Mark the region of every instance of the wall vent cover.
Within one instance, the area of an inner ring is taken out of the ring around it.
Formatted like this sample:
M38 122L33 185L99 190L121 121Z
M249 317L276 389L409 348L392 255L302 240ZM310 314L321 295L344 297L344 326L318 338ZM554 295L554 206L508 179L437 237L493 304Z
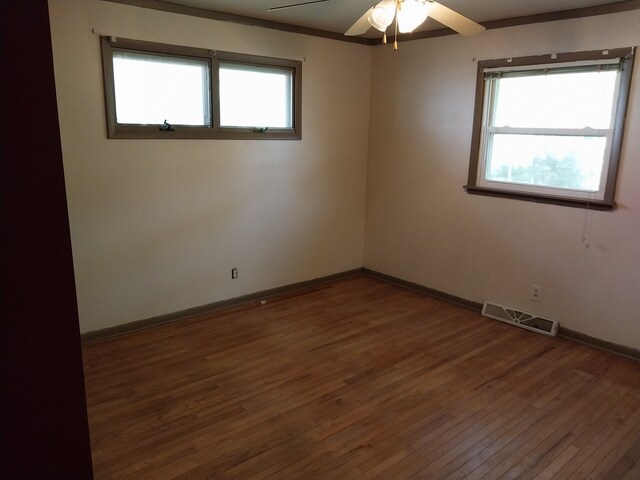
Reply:
M494 319L549 336L556 336L558 327L558 321L541 317L534 314L528 313L509 307L490 302L485 302L482 311L482 315Z

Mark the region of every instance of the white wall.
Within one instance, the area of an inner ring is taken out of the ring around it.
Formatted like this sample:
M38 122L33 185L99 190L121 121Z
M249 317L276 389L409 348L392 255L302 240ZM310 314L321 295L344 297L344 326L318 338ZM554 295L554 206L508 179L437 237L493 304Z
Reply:
M368 169L365 267L477 302L491 300L558 319L564 327L622 345L640 348L640 85L640 65L636 62L616 196L618 209L612 212L601 212L497 198L468 195L462 188L467 180L477 60L640 45L640 9L618 14L494 30L469 38L454 36L402 43L395 54L389 46L374 48L369 165ZM543 302L538 304L529 300L530 287L535 283L543 286Z
M58 101L81 330L87 332L360 267L363 263L364 220L371 63L370 47L91 0L50 0L50 12ZM284 58L304 60L303 67L303 141L154 140L107 140L98 34ZM229 273L234 266L239 268L239 278L232 281Z
M473 60L640 45L640 11L495 30L470 38L452 36L403 43L395 54L389 46L373 48L300 35L201 19L93 0L49 0L56 79L81 328L83 333L363 266L481 303L488 299L559 319L564 327L620 344L640 348L640 109L640 67L636 66L617 192L617 211L600 212L469 195L462 190L467 178L476 68ZM107 140L98 38L97 34L303 60L303 141L148 140ZM531 283L543 285L543 303L529 301ZM239 267L240 279L231 281L230 268Z

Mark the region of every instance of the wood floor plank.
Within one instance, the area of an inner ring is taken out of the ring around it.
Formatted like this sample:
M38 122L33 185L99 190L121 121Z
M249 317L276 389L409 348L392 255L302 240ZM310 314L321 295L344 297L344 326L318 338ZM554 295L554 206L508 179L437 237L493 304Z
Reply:
M392 472L401 478L419 478L425 475L430 476L469 448L471 446L464 442L463 438L470 434L472 435L476 432L472 429L477 426L474 422L469 429L462 429L454 430L448 433L458 435L442 435L435 438L427 437L413 445L414 449L412 455L413 461L408 460L399 472ZM572 393L584 388L584 384L574 377L567 382L567 386L563 393ZM545 422L551 423L554 417L548 414L539 419L536 425L539 429ZM504 462L512 462L516 456L513 451ZM496 471L492 470L490 476L497 479ZM391 478L390 472L386 472L387 478ZM522 453L522 449L518 449L517 453Z
M640 434L637 430L635 432L631 432L627 435L629 442L633 441L634 443L627 447L627 445L619 445L620 452L624 452L617 461L606 473L603 478L612 480L622 478L627 472L631 471L638 458L640 458Z
M252 304L237 307L83 345L83 355L95 479L354 479L493 479L497 478L578 479L638 479L640 448L640 363L564 340L545 337L485 318L472 311L364 275Z
M589 424L575 439L572 444L579 448L579 452L553 476L558 480L568 478L588 459L596 452L604 440L619 427L619 423L616 419L617 415L627 416L633 412L635 405L640 399L636 393L627 387L617 389L610 387L612 394L609 399L601 404L598 410L591 411L584 418Z
M637 480L640 476L640 459L635 462L624 476L619 479L621 480Z
M507 405L522 405L522 402L518 401L518 391L510 386L505 391L488 385L488 381L481 381L482 385L486 390L478 390L478 385L473 388L467 389L476 402L474 408L467 402L463 409L456 408L449 402L445 402L441 408L441 413L447 415L439 417L444 423L449 422L451 427L457 427L465 423L473 424L472 417L466 417L461 412L471 413L479 417L484 416L485 422L494 415L497 409L503 408L508 409ZM419 430L414 428L421 425L414 419L409 419L409 424L405 426L397 423L391 426L391 430L385 433L385 439L371 439L370 443L374 444L377 450L383 448L387 451L402 448L393 439L393 429L402 429L406 438L419 439L421 435ZM371 462L375 462L375 458L370 454L360 452L360 457L366 457L353 462L353 467L357 466L358 470L370 473ZM525 376L529 373L528 377L523 379L522 385L535 379L531 372L527 372L524 368L522 372ZM429 426L428 431L433 431L437 429L437 424ZM351 464L344 462L341 469L346 468ZM449 388L443 391L450 398ZM459 382L455 385L460 389L463 385ZM338 468L334 473L342 471ZM504 420L510 416L504 415ZM415 430L415 437L411 430Z
M536 480L549 480L571 459L579 452L579 449L573 445L570 445L563 451L538 474L532 479Z

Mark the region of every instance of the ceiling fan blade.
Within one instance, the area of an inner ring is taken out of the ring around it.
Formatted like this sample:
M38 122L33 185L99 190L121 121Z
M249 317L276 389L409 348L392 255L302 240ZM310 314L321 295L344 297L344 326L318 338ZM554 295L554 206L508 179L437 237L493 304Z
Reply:
M463 35L468 36L479 33L485 30L486 28L462 15L435 1L433 1L429 12L429 16L437 21Z
M322 3L332 0L310 0L312 1L307 1L299 3L290 4L279 6L268 8L267 11L275 11L288 8L302 6L311 4Z
M375 6L373 6L362 15L345 33L346 36L354 36L364 34L372 27L369 21L369 17L371 12Z

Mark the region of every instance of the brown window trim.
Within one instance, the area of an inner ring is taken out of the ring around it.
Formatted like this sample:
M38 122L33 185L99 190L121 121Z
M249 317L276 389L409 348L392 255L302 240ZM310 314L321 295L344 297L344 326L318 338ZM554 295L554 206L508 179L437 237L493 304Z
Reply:
M107 125L107 137L111 139L184 139L293 140L300 140L302 136L302 65L300 61L227 52L120 38L102 36L101 41ZM113 77L113 54L115 50L134 51L159 55L170 55L179 57L204 59L209 62L210 70L211 126L187 126L173 125L171 131L160 130L158 125L126 125L116 123L115 96ZM271 128L261 132L257 129L241 127L220 127L218 76L218 66L220 61L230 61L244 64L287 68L293 70L293 128Z
M463 187L470 194L498 197L588 209L607 210L615 209L614 197L624 131L624 125L630 91L631 79L635 56L635 47L608 49L608 54L604 55L605 50L587 51L535 56L479 61L477 70L475 104L469 168L467 184ZM620 79L618 101L614 126L613 138L604 196L603 200L582 199L490 188L476 185L479 166L485 90L484 69L514 66L522 66L571 62L589 60L599 60L604 58L622 58L624 62Z

